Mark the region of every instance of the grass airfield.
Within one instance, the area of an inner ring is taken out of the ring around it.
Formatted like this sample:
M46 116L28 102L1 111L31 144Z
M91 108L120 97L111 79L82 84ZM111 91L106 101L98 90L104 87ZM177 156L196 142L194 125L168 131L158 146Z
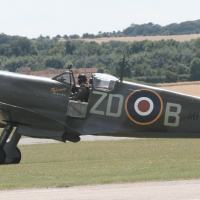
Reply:
M157 181L189 179L196 179L200 178L200 139L138 139L132 140L105 141L98 141L61 144L63 143L28 145L20 145L19 147L22 153L22 160L20 164L16 165L0 165L0 172L1 176L0 181L0 190L12 189L35 188L60 187L67 187L81 185L136 182L147 181Z

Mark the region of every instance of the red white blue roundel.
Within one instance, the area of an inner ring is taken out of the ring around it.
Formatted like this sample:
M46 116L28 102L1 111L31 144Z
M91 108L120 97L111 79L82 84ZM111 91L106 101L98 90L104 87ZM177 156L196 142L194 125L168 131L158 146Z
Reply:
M147 125L152 123L156 121L160 116L162 112L163 108L163 103L161 98L155 91L147 89L142 89L132 92L127 98L125 104L125 109L128 116L132 121L138 124L143 125Z

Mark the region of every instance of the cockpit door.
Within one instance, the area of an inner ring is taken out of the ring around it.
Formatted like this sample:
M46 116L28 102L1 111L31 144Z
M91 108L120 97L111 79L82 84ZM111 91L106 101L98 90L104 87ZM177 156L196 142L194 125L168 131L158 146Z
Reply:
M66 84L70 86L70 90L69 95L68 102L66 102L67 104L67 110L66 115L69 117L82 118L86 118L88 102L84 102L78 101L70 100L70 95L71 93L75 93L77 90L75 83L74 75L72 70L70 70L66 72L55 77L54 79L58 81Z

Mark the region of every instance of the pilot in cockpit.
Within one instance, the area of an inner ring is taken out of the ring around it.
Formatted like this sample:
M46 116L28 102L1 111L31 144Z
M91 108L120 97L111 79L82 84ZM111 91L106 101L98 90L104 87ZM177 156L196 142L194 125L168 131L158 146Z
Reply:
M87 83L87 78L85 74L79 74L78 79L78 84L81 86L79 87L77 92L71 94L70 100L72 100L86 102L88 101L89 93L89 87Z

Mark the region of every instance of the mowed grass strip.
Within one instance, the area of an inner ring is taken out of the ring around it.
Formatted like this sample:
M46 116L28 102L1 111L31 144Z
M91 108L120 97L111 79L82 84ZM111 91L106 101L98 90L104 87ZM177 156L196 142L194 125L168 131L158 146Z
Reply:
M16 165L0 165L0 190L10 189L33 188L60 187L65 187L79 185L97 184L118 183L145 181L154 181L184 179L196 179L200 178L200 139L137 139L133 140L103 141L73 143L61 144L63 143L30 145L19 146L22 153L22 160L20 164Z

